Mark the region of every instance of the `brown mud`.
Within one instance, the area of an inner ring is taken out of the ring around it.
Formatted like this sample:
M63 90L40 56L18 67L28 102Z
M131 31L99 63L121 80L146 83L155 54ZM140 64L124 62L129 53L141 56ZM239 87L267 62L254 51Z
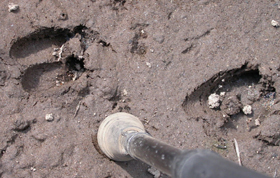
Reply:
M280 59L280 29L271 25L272 20L280 22L280 3L274 0L268 1L221 1L217 0L183 1L174 0L162 1L108 0L63 1L59 0L48 1L44 0L12 1L20 6L18 10L9 12L8 5L11 1L3 0L0 4L1 30L0 54L0 177L6 178L11 177L154 177L147 171L150 167L136 160L122 163L112 161L100 154L96 141L96 134L100 123L106 116L119 111L127 112L139 117L151 135L174 146L184 149L206 148L214 150L231 161L238 162L233 140L238 141L242 165L270 176L280 177L280 97ZM219 98L216 108L209 108L209 97L213 93ZM46 120L46 114L51 114L52 119Z

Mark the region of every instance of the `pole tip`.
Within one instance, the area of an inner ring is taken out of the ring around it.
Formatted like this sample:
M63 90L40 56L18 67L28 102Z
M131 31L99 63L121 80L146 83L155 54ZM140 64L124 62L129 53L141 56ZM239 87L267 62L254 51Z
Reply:
M144 126L138 118L130 114L122 112L121 112L110 115L103 120L99 127L97 135L98 144L100 148L106 156L113 160L118 161L127 161L132 159L127 152L125 148L126 146L126 137L125 137L127 133L136 132L145 132Z

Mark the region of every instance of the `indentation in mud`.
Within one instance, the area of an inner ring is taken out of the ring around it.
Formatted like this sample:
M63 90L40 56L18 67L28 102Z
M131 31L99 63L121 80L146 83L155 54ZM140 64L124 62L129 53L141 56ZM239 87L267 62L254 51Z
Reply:
M257 66L250 66L250 68L247 63L240 68L220 72L209 79L194 90L190 95L186 96L183 106L184 109L190 119L202 120L202 126L205 132L209 136L216 136L220 131L224 134L242 134L246 133L246 137L251 138L256 138L265 142L265 143L279 145L278 136L275 130L273 133L265 132L263 128L271 127L268 120L276 111L272 109L275 104L275 94L276 90L273 86L271 81L264 76L260 75L259 71ZM274 125L280 124L280 121L274 120L275 124Z
M232 119L239 120L237 119L245 115L242 110L244 106L251 105L261 97L261 93L262 85L260 82L261 76L257 67L248 67L246 63L240 68L238 68L227 71L222 71L215 75L195 89L190 95L186 96L183 107L188 117L198 119L203 119L204 127L206 134L210 134L210 132L218 128L227 127L233 127L231 123ZM254 115L253 110L249 115Z
M12 46L11 46L9 54L11 58L15 59L19 64L27 66L32 65L53 62L53 57L54 49L58 49L62 48L63 51L63 46L66 42L75 37L79 39L79 44L69 44L72 45L79 45L82 50L73 52L82 52L86 50L98 37L99 39L99 32L89 29L83 25L79 25L72 29L56 28L41 28L35 31L24 37L19 38L12 42Z
M52 88L56 86L56 80L55 76L60 72L62 68L62 64L58 62L54 63L47 63L35 65L27 69L24 74L21 81L23 89L28 92L31 92L37 90L46 90Z
M185 54L189 52L190 50L191 52L191 50L194 46L192 43L191 45L186 48L186 49L181 52L183 54Z
M4 86L5 84L5 83L7 76L7 72L4 70L0 70L0 86Z
M124 5L126 2L126 0L112 0L111 2L112 6L112 10L119 10L126 9L124 6Z
M81 46L84 50L88 49L88 48L94 41L99 39L100 37L100 33L97 31L90 29L83 25L78 25L80 26L76 26L73 30L73 36L78 33L79 34L81 35L80 42L81 42Z
M214 28L211 28L209 29L200 35L199 35L192 37L188 37L183 40L186 41L199 40L201 38L206 36L209 35Z
M22 77L21 81L23 89L28 92L41 91L45 91L56 86L60 86L67 82L77 80L85 70L84 63L84 51L99 37L99 33L93 30L89 29L82 25L78 25L72 29L50 28L42 28L24 37L17 39L13 44L10 50L10 57L16 60L20 64L26 68Z
M63 76L63 79L59 79L63 82L68 82L72 80L73 81L77 80L85 70L84 65L84 60L83 58L79 59L75 57L73 55L66 58L65 67L65 71L67 71L59 76Z
M74 57L75 56L70 56L66 58L66 62L64 63L59 62L49 63L39 64L29 67L25 72L23 76L21 81L23 89L28 92L39 91L46 91L51 88L62 85L67 82L77 80L85 70L84 66L83 59L79 59Z
M42 60L40 58L44 58L47 56L51 56L53 48L58 47L59 47L67 41L72 35L69 29L44 28L41 28L30 34L24 37L17 39L12 45L10 51L10 57L17 60L20 64L24 64L27 65L29 64L27 60L25 58L31 55L35 55L34 57L39 57L38 61Z
M222 71L215 75L195 89L190 95L186 96L183 106L188 115L188 116L197 118L198 117L207 117L212 114L216 115L216 113L220 113L220 109L210 109L208 105L208 97L213 93L220 95L227 95L227 93L236 91L235 95L238 100L240 100L241 94L242 91L237 91L242 87L255 86L259 81L261 77L259 73L258 69L247 68L247 65L244 65L240 68L234 69L227 71Z
M135 34L133 38L133 39L130 40L131 46L132 44L130 51L131 53L135 53L139 55L145 55L147 50L147 45L146 47L145 43L141 42L141 39L144 39L148 37L148 35L146 31L145 32L145 27L149 26L147 25L149 24L138 24L138 23L134 25L129 29L135 30Z
M199 35L185 38L184 41L188 43L186 48L180 53L185 54L187 54L188 53L196 47L198 43L198 39L199 41L200 39L209 35L210 35L211 31L215 28L211 28L207 30L203 33Z
M69 71L83 71L85 70L84 65L83 58L81 59L79 59L75 57L72 55L73 56L68 56L70 57L66 58L66 66L67 66Z

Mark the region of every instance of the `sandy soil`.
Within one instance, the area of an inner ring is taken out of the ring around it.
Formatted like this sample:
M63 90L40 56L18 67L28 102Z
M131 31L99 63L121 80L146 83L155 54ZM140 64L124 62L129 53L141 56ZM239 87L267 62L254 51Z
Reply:
M280 28L271 25L272 20L280 22L280 3L274 0L268 1L255 0L247 1L211 0L187 1L171 0L166 1L102 0L68 1L60 0L14 0L13 3L18 4L20 8L9 11L8 4L13 1L1 0L0 5L1 26L0 60L0 177L154 177L148 172L149 166L137 161L120 163L109 160L98 152L96 138L97 130L101 121L110 114L121 111L130 113L138 117L145 125L146 130L157 138L179 148L186 149L205 148L214 150L231 161L238 162L233 140L238 142L242 165L271 176L280 177L280 104L279 100L280 82L279 78L280 70ZM208 101L211 94L216 97L216 101Z

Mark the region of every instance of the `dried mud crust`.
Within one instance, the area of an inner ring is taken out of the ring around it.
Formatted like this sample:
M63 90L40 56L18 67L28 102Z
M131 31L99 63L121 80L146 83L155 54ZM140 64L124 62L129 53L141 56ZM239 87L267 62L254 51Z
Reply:
M234 138L238 141L242 164L245 166L271 176L279 177L280 158L279 141L279 110L280 72L279 29L271 25L272 20L278 21L279 3L272 1L218 1L214 0L190 1L129 1L117 0L59 1L39 1L31 0L27 3L19 1L13 2L20 7L15 11L8 12L8 2L2 1L0 5L1 26L0 59L0 177L169 177L136 160L121 163L112 161L99 152L96 138L97 130L102 120L110 114L121 111L130 113L138 117L145 124L145 129L155 137L179 148L186 149L207 148L218 152L228 159L237 162L236 154L233 143Z

